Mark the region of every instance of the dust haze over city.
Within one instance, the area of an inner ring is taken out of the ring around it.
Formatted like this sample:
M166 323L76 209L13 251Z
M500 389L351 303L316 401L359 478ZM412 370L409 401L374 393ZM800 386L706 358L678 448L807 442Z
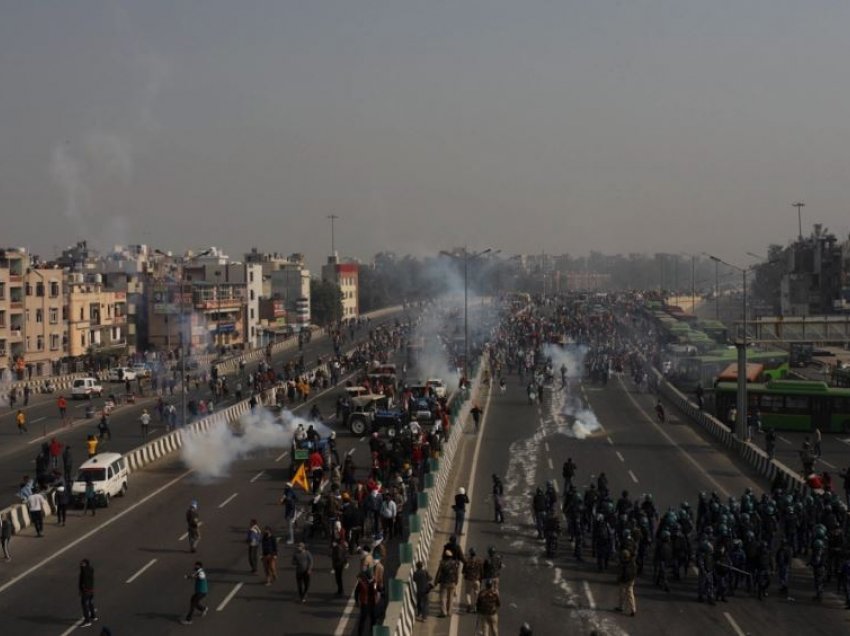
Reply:
M315 268L331 249L327 214L338 214L338 250L363 260L382 250L424 255L459 244L500 247L507 253L711 252L733 262L796 238L796 201L803 199L806 230L817 221L844 238L847 232L847 135L846 30L850 9L838 3L734 2L559 3L533 2L390 3L365 2L127 3L6 3L0 31L0 106L3 114L0 183L6 239L48 257L76 240L88 238L103 249L118 243L142 243L180 251L191 245L216 245L237 254L251 247L304 252Z

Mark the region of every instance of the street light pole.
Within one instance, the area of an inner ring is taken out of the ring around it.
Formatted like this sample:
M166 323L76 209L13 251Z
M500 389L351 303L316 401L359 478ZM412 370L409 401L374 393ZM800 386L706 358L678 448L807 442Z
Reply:
M746 439L746 428L748 403L747 394L747 304L747 277L748 269L733 265L715 256L707 255L714 261L716 268L719 262L742 273L743 292L742 309L742 330L740 339L735 343L738 350L737 391L737 405L736 434L741 440Z
M332 246L331 255L334 256L335 254L335 243L334 222L340 217L335 214L331 214L327 216L331 223L331 240Z
M799 240L802 240L803 236L802 234L801 211L802 208L805 207L805 203L801 202L797 202L793 204L792 203L792 207L796 207L798 212L798 232Z

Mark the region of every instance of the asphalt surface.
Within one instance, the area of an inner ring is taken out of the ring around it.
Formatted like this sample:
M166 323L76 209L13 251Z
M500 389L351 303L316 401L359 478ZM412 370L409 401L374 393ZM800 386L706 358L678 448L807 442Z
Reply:
M62 445L70 445L75 469L86 459L86 439L89 433L98 434L99 413L106 399L72 400L67 390L69 425L62 425L56 402L61 393L33 395L26 409L29 433L18 434L14 416L22 401L13 411L6 407L0 413L0 483L7 494L0 498L0 508L16 503L22 476L35 477L35 459L43 442L49 442L54 436ZM158 399L147 387L147 397L137 398L135 404L121 404L108 416L112 438L99 447L99 452L105 451L125 453L165 433L165 424L160 422L155 407ZM313 368L318 357L332 355L332 344L326 335L314 335L311 341L303 345L302 351L296 345L276 354L271 362L278 370L283 363L303 355L307 369ZM215 404L216 411L236 403L233 395L234 379L238 371L229 373L230 397ZM198 391L192 383L186 399L210 399L210 392L203 382ZM143 438L139 417L145 407L152 414L148 438ZM124 395L124 386L120 383L104 383L104 394ZM393 321L400 316L400 312L372 321L370 328ZM165 396L165 401L174 403L180 412L179 388L172 397ZM367 326L360 326L354 335L357 341L367 337ZM90 419L84 418L88 404L94 404L97 417ZM246 364L246 373L256 370L259 360ZM243 381L243 396L247 388ZM62 470L61 458L58 470Z
M581 490L602 471L606 473L615 500L624 488L634 498L651 492L660 513L687 500L695 507L699 491L739 496L747 486L759 493L768 485L744 464L727 456L714 442L668 407L668 423L661 427L654 418L654 396L638 393L626 377L613 379L604 387L571 382L568 390L594 414L603 428L582 440L568 433L572 419L561 415L565 393L547 391L542 406L528 404L523 384L513 375L504 394L494 390L486 413L479 455L474 457L475 444L467 440L457 462L460 467L451 485L472 487L474 494L463 544L483 555L491 544L503 555L505 566L501 579L500 634L516 634L524 620L532 624L535 636L574 634L752 634L846 634L850 618L832 584L827 587L829 593L821 604L814 604L811 571L796 560L790 589L794 601L779 600L774 578L767 599L761 602L743 593L715 606L697 603L695 571L686 581L674 583L669 595L651 584L651 560L636 586L637 617L626 617L613 610L620 603L614 562L606 572L598 572L589 555L589 537L585 537L585 563L577 563L563 534L555 560L547 560L530 518L531 498L535 488L553 480L562 494L561 464L570 456L578 465L576 482ZM475 615L463 613L450 618L438 618L437 592L432 594L431 617L414 631L418 635L475 634ZM504 481L506 523L496 525L490 498L492 473L500 475ZM451 513L447 507L442 514L442 531L435 534L433 555L450 534ZM472 465L476 466L473 485L467 478ZM434 574L436 556L429 565Z
M95 569L95 603L101 618L99 625L108 625L114 634L170 634L191 631L222 636L240 633L247 628L288 635L349 634L354 623L340 623L350 599L336 597L327 538L306 539L315 559L312 587L306 603L298 603L291 560L293 548L280 541L278 581L266 588L263 576L250 574L245 538L251 517L273 528L277 536L284 536L283 510L278 501L289 472L289 447L264 449L236 462L226 478L202 481L185 467L177 455L131 475L129 496L112 500L109 509L99 509L96 516L83 517L81 511L70 511L66 527L56 527L54 518L46 525L44 538L36 538L30 529L12 539L12 562L0 564L0 609L4 617L4 630L9 634L58 635L76 632L81 614L77 592L78 561L90 558ZM197 558L203 562L210 581L209 613L191 626L181 625L192 591L192 582L183 578ZM364 468L370 463L367 440L338 431L339 455L352 454L356 465ZM197 554L189 554L184 513L193 499L200 503L201 539ZM341 385L319 393L295 410L302 415L317 401L323 414L333 412L336 397L344 390ZM351 593L357 568L355 561L345 574L346 592ZM302 517L296 531L296 541L305 537ZM307 510L310 498L302 493L300 509ZM392 545L389 553L394 557L397 549ZM357 478L366 476L363 468Z

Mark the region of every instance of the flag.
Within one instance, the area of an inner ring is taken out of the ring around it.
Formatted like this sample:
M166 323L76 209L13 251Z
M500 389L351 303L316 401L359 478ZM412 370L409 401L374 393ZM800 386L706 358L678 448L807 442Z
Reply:
M311 492L306 473L305 465L306 464L302 463L297 470L294 476L291 481L293 485L299 484L306 492Z

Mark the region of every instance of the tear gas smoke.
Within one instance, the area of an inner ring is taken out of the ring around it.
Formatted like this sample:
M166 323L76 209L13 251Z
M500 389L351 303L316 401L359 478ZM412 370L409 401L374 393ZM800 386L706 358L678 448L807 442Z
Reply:
M544 355L551 358L553 365L553 370L557 377L563 364L567 369L567 377L568 381L563 391L554 390L555 403L553 407L557 414L560 422L558 429L562 434L579 439L583 439L601 430L601 426L594 412L585 405L581 397L575 393L579 385L578 380L582 377L584 369L584 361L587 351L587 347L580 345L570 345L562 346L547 344L544 348Z
M279 421L270 411L258 407L256 413L246 413L234 424L220 421L208 431L196 433L184 432L181 450L181 457L187 467L195 471L198 477L203 480L211 480L226 477L235 462L259 450L286 448L291 446L293 434L299 424L303 425L305 429L312 425L322 437L327 437L332 430L320 422L312 421L298 416L289 411L283 411Z

